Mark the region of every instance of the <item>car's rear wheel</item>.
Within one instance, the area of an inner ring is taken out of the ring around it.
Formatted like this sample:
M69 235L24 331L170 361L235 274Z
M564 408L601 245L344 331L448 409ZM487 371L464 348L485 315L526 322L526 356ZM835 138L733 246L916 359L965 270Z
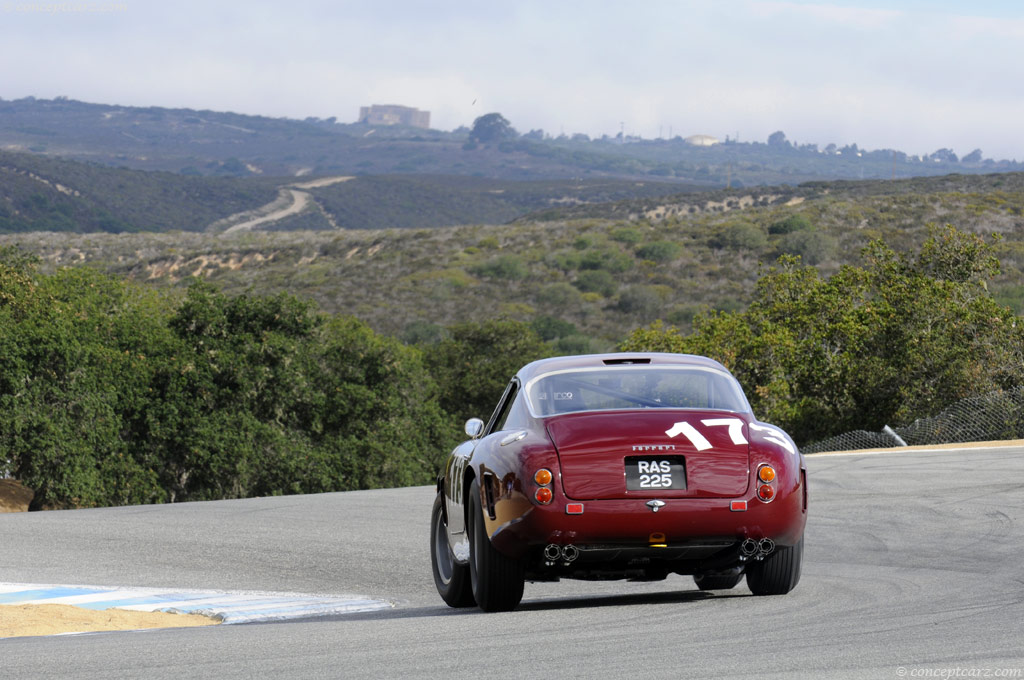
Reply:
M447 524L444 512L444 494L441 492L436 495L431 514L431 559L435 585L441 597L451 607L465 607L474 605L474 599L471 587L468 564L459 564L452 553L447 536Z
M469 488L467 527L470 539L470 571L473 596L481 609L489 612L513 610L522 599L524 587L524 567L520 561L508 557L498 551L491 543L485 528L478 481L474 480Z
M800 579L803 549L803 536L795 545L778 548L763 560L750 564L747 568L747 584L753 594L758 595L779 595L788 593L797 585Z
M736 586L743 577L742 572L735 574L700 574L694 575L694 581L700 590L704 591L717 590L727 590Z

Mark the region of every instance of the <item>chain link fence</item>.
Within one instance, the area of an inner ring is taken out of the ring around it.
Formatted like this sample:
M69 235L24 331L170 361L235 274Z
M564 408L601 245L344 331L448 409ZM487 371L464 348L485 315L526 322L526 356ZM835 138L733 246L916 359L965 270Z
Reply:
M858 430L839 435L801 447L803 453L881 448L892 448L904 446L1002 440L1024 438L1024 385L1012 389L996 391L980 396L967 398L953 404L935 416L919 419L904 427L885 427L880 433Z

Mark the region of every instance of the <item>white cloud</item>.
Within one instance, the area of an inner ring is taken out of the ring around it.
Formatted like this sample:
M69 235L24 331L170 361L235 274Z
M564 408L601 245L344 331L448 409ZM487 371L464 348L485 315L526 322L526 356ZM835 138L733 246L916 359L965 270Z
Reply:
M852 27L861 30L876 30L890 27L906 16L903 11L894 9L882 9L867 7L804 3L769 0L752 0L747 4L752 13L765 17L798 17L818 23L823 31L837 26Z

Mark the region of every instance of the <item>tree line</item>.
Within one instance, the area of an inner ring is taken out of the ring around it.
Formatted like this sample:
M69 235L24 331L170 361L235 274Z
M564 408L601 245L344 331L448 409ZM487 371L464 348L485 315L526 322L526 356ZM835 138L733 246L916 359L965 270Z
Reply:
M999 271L991 242L949 226L944 229L933 228L918 253L898 253L881 241L872 241L865 249L863 266L846 265L827 279L798 258L785 255L760 276L752 303L744 311L703 313L694 320L694 331L687 335L658 323L633 331L621 348L705 354L724 362L743 385L758 417L786 428L798 443L808 443L856 429L879 430L885 425L902 425L934 414L961 399L1024 384L1024 324L1011 310L994 302L987 284Z
M509 377L525 362L558 352L528 322L506 319L462 323L416 346L379 334L355 317L326 315L295 295L228 295L197 279L183 295L152 289L84 267L41 274L33 257L10 247L0 250L0 474L16 477L35 491L32 509L171 502L429 484L452 446L461 439L462 421L471 416L487 417ZM753 303L745 310L699 314L690 335L658 323L634 331L619 348L696 353L720 359L741 381L759 418L784 427L802 444L854 429L879 429L933 414L958 399L1024 383L1024 330L1018 317L993 301L986 284L999 268L989 241L951 228L934 231L918 253L898 253L877 240L866 249L863 266L847 265L829 278L796 257L784 256L761 274Z
M451 413L463 417L466 407L455 395L465 394L482 405L491 400L479 383L492 374L505 381L519 358L540 356L545 346L533 331L512 322L494 321L457 327L430 353L378 334L354 317L323 315L295 296L225 296L208 283L197 281L180 298L85 268L63 269L51 275L38 274L32 258L8 248L0 254L0 473L15 477L35 492L32 509L168 502L427 484L462 430Z

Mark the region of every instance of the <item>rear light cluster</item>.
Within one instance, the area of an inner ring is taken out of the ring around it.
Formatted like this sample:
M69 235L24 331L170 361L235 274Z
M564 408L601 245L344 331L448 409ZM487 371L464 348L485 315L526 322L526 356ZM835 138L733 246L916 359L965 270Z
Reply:
M553 498L553 493L550 487L553 477L551 471L544 468L537 470L534 476L534 481L538 486L535 492L534 497L537 502L544 505L549 504Z
M776 473L773 467L768 464L761 464L757 471L757 479L758 483L757 492L757 496L759 500L766 503L770 502L774 499L776 491L773 484L776 479Z

